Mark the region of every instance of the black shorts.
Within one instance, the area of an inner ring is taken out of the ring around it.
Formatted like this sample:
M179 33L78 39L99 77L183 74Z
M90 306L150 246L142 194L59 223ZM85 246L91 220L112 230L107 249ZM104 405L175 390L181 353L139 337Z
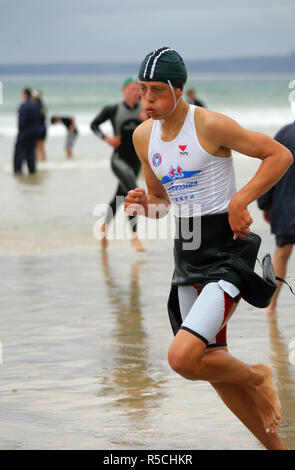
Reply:
M295 244L295 234L291 235L276 235L276 244L278 247L282 247L289 244Z

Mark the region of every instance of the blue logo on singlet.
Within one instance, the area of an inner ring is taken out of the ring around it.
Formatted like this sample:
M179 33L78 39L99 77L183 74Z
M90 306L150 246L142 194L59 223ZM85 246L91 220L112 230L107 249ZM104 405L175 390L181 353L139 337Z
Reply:
M154 166L156 167L160 166L162 159L161 155L158 153L157 153L153 155L152 161Z
M202 172L202 170L190 171L185 171L179 166L178 165L176 169L171 166L168 175L163 176L161 179L161 183L163 184L168 183L174 180L178 180L186 178L189 178L197 174Z

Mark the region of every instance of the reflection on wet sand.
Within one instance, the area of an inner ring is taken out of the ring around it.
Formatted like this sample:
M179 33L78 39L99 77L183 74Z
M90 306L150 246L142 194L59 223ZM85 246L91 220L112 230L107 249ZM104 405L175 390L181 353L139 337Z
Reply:
M295 378L295 365L289 362L289 351L286 339L281 333L278 327L276 315L268 319L269 325L269 334L271 350L271 360L275 375L276 386L277 386L282 406L282 420L280 430L280 434L290 449L295 449L295 415L294 400Z
M146 261L135 261L130 266L130 288L128 292L120 286L120 274L113 275L109 265L108 254L103 249L101 257L102 269L104 281L107 287L107 294L112 307L112 314L116 316L115 328L112 339L113 343L113 366L109 371L108 377L104 377L104 385L101 394L105 396L109 395L118 397L114 405L121 407L134 419L142 419L147 417L150 409L154 409L163 394L160 386L164 381L154 380L149 374L150 363L148 359L148 345L140 303L139 278Z
M40 172L37 171L37 172L33 174L29 174L17 175L15 177L16 180L25 185L38 185L42 184L49 175L48 172L44 171Z

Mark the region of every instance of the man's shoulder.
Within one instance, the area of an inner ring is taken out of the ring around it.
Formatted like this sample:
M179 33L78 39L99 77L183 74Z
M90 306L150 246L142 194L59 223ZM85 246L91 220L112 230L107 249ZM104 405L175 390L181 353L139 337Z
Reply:
M209 109L204 107L197 107L195 110L195 121L196 127L201 128L205 132L211 132L215 130L219 130L221 128L225 128L231 125L234 121L230 117L218 112Z
M27 112L31 114L34 112L39 112L39 108L37 105L37 103L35 103L32 101L29 100L24 102L20 105L19 112L22 113Z
M133 142L139 157L141 157L145 159L148 155L148 147L152 128L153 124L153 120L152 119L148 119L140 124L141 125L137 126L133 133Z
M144 121L139 125L138 125L134 131L133 136L134 136L136 140L144 139L144 140L148 139L149 140L153 124L153 120L151 118Z
M21 103L19 107L19 111L21 111L28 108L29 104L29 102L27 101L25 101Z
M195 118L195 122L198 127L202 126L202 128L210 130L213 128L226 118L226 116L220 113L214 111L207 108L201 107L196 107L194 116Z
M110 114L111 115L116 113L120 103L115 103L117 104L112 104L106 105L103 107L101 112L106 114Z

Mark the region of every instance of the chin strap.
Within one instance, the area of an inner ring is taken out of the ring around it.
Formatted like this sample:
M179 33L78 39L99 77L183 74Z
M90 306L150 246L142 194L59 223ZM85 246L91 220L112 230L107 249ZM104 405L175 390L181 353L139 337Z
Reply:
M177 101L176 98L175 94L174 89L170 81L171 80L167 80L169 86L172 92L174 100L174 106L173 110L167 115L169 116L174 113L175 110L181 98L181 96L180 96ZM163 124L165 120L160 120L160 123L162 127L162 123Z
M177 101L176 98L175 94L174 89L170 81L171 80L167 80L168 83L172 92L174 99L174 107L172 111L169 115L173 113L175 110L181 98L181 96L180 96Z

